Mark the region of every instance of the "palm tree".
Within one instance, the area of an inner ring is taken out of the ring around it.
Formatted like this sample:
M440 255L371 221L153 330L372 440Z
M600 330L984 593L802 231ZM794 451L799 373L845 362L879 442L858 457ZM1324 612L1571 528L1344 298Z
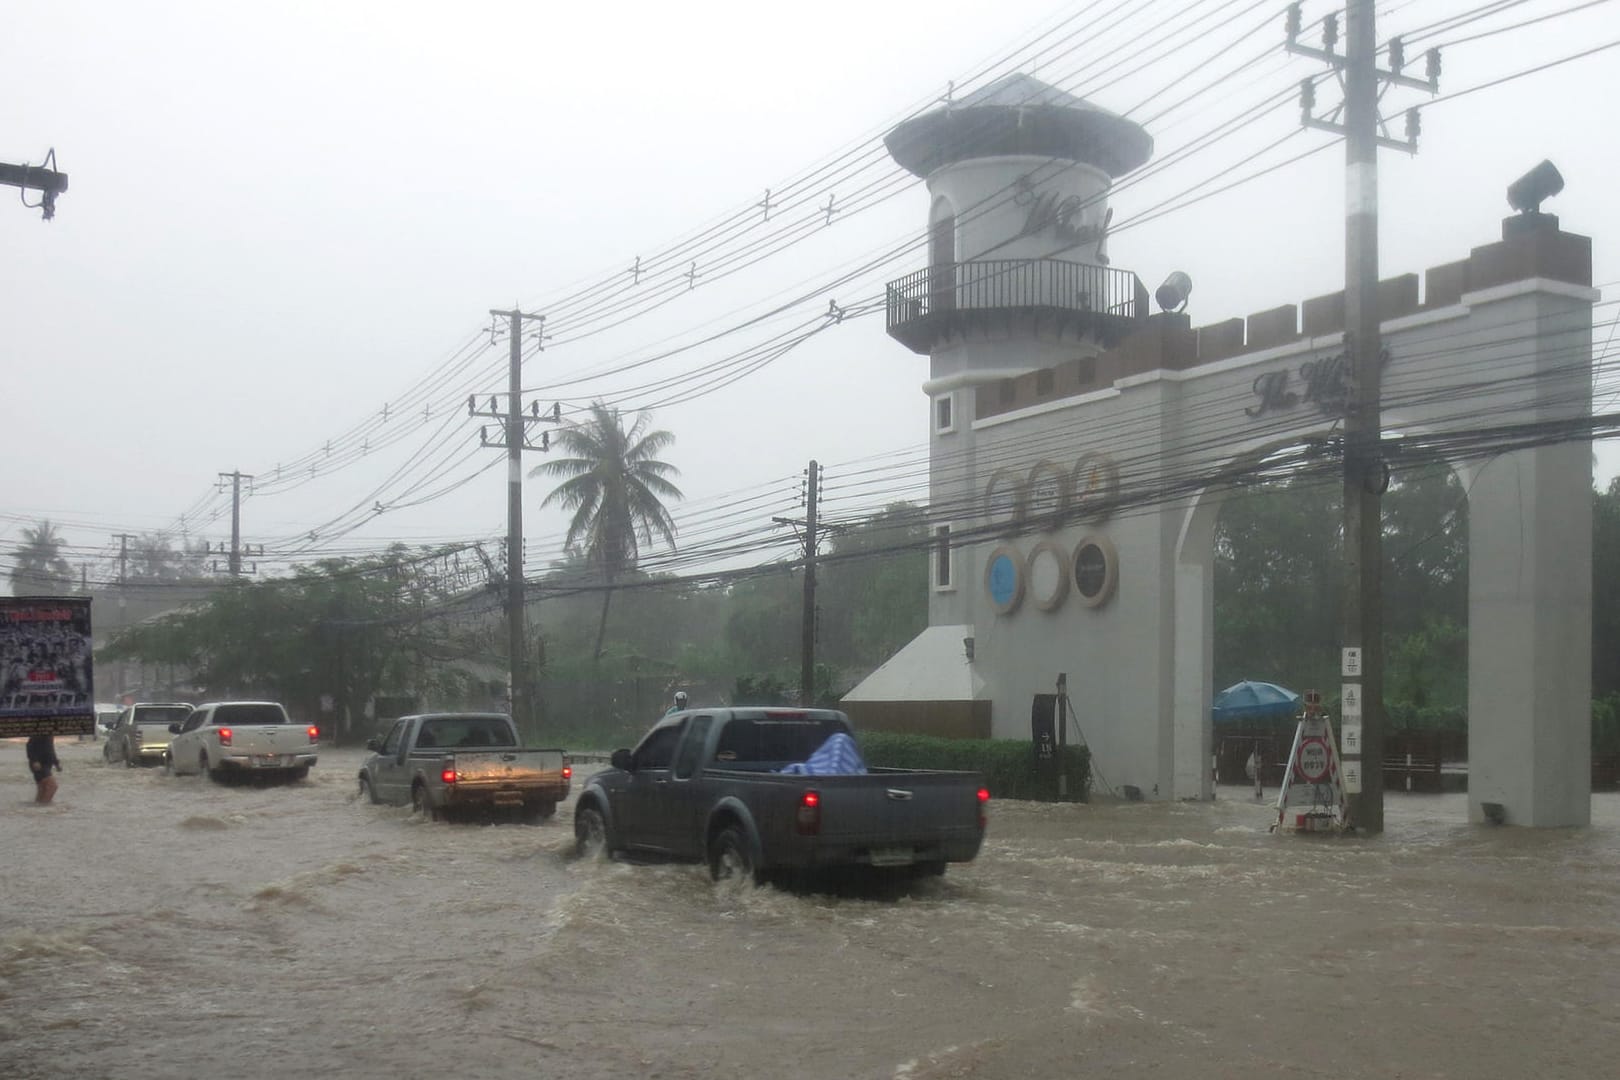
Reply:
M37 526L22 528L22 542L13 553L15 564L9 573L13 592L17 596L48 595L70 591L73 584L72 569L63 554L66 542L53 523L45 518Z
M568 456L544 462L530 473L562 480L543 501L542 506L557 504L572 514L564 545L579 548L606 584L593 660L600 661L610 601L614 583L636 567L643 545L651 547L659 536L673 548L675 527L662 500L683 497L669 478L680 474L678 469L658 457L676 441L672 432L649 429L651 413L640 412L627 431L621 413L599 401L591 403L586 421L557 431L554 442Z

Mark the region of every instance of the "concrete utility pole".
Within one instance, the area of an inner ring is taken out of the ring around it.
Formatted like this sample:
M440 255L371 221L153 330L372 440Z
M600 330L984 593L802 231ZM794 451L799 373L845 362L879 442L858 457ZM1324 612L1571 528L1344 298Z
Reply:
M487 412L477 410L475 401L469 398L469 415L485 415L503 421L504 432L501 438L492 440L483 434L483 444L506 448L508 461L508 508L506 616L508 637L508 660L512 719L524 731L531 719L525 648L524 620L526 595L523 550L521 453L525 449L547 449L548 437L539 447L529 446L526 436L527 422L542 419L537 413L531 417L524 417L521 405L523 322L528 319L539 323L542 346L545 316L521 312L515 305L511 310L490 309L491 316L508 319L509 353L509 399L506 414L500 412L492 396ZM559 406L550 419L561 419Z
M42 209L44 221L54 218L56 197L68 189L68 178L66 174L55 170L54 148L47 155L45 165L38 167L0 163L0 185L12 186L24 190L37 190L41 192L41 202L37 204L26 204Z
M807 500L805 538L805 559L803 609L802 614L801 704L808 707L814 703L814 688L816 621L816 576L818 495L820 483L820 468L816 460L812 459L807 468Z
M115 538L120 541L118 585L121 587L125 585L127 574L127 547L128 541L135 538L132 534L115 534Z
M1347 384L1344 404L1343 530L1346 565L1342 614L1342 724L1360 723L1361 760L1346 756L1345 767L1350 823L1366 834L1383 831L1383 679L1381 497L1390 477L1381 451L1381 350L1379 310L1377 148L1382 145L1415 153L1418 125L1416 109L1407 111L1407 139L1401 142L1383 135L1378 106L1380 81L1437 91L1440 54L1430 50L1426 81L1402 75L1403 52L1398 38L1391 42L1389 72L1378 69L1374 0L1347 0L1345 54L1336 53L1337 15L1324 18L1322 50L1299 45L1300 7L1294 3L1287 14L1288 51L1321 59L1342 71L1345 93L1342 124L1313 117L1314 81L1307 78L1302 87L1303 125L1344 134L1346 141L1346 266L1345 317ZM1347 704L1359 697L1361 712L1353 720Z
M817 518L821 468L813 458L807 468L806 516L803 522L791 518L773 517L772 521L797 528L803 525L804 565L803 602L801 628L801 705L809 706L814 701L814 683L816 620L816 560L819 542Z
M228 572L233 579L240 576L241 566L240 501L242 480L252 481L253 476L236 471L218 473L221 491L226 480L230 480L232 495L231 536L229 553Z

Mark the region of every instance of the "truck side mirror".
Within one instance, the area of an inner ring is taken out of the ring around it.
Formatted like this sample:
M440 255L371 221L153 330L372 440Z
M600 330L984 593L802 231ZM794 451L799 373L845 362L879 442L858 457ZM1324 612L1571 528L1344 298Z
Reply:
M172 734L179 734L181 730L181 725L177 723L171 723L168 727L169 732Z
M631 750L622 748L614 751L610 758L611 767L624 771L634 771L633 767L634 763Z
M381 738L377 736L371 736L366 741L365 745L367 750L374 752L381 752L383 747L383 743Z

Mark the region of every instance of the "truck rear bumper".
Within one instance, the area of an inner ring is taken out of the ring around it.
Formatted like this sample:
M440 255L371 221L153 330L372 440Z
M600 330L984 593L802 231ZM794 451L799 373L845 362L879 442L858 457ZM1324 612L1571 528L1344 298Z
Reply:
M781 861L773 861L771 865L797 869L828 869L838 867L899 867L954 862L967 862L975 858L982 845L982 835L967 837L889 842L885 841L817 842L811 837L803 848L783 852Z
M445 788L442 797L442 806L451 809L483 809L505 807L534 806L541 804L554 805L565 800L569 793L569 785L549 785L533 787L497 787L459 783Z
M317 763L318 753L292 753L269 755L226 755L219 759L219 767L244 771L280 770L311 767Z

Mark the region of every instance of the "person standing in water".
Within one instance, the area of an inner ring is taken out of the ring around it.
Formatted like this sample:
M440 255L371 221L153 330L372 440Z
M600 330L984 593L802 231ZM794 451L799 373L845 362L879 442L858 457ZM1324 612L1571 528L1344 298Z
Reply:
M51 803L59 785L52 772L61 772L61 765L55 750L53 736L47 733L30 735L26 751L29 767L36 784L36 803L46 804Z

